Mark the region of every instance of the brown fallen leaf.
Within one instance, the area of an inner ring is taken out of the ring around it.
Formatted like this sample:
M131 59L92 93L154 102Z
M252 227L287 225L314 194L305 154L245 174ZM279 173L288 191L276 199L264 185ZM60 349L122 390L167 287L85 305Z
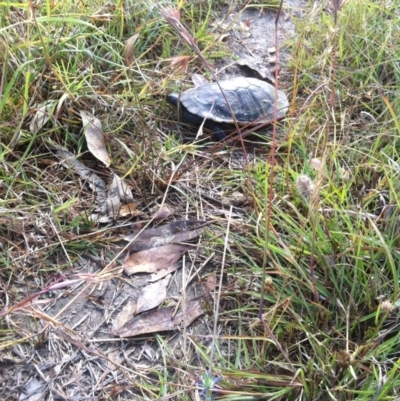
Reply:
M142 334L152 333L162 331L176 330L181 323L186 327L188 326L196 319L204 313L202 298L197 298L186 302L185 308L180 308L175 315L175 306L172 306L156 310L152 310L136 316L126 323L118 330L112 333L121 337L130 337Z
M160 280L141 288L141 292L138 298L137 303L135 315L152 309L158 306L166 299L167 293L167 288L170 281L171 276L169 275Z
M120 215L121 201L128 202L132 202L133 200L132 193L129 187L124 180L119 177L115 174L114 174L112 182L108 190L107 195L107 200L106 198L108 212L109 216L115 219Z
M122 206L120 209L119 215L120 217L131 216L141 216L146 217L147 215L143 212L142 211L137 209L138 204L134 202L132 202Z
M151 217L156 220L161 220L165 219L170 216L173 212L173 210L167 205L165 205L161 207L161 208L157 206L154 211Z
M166 244L188 241L197 237L204 232L204 227L209 223L199 220L180 220L172 223L145 230L141 232L137 230L123 239L126 241L130 241L136 237L135 241L129 246L130 251L135 252L162 246Z
M129 275L140 273L153 273L159 271L157 270L165 269L174 264L179 260L186 251L194 247L190 245L173 244L169 244L164 246L142 251L132 254L129 258L125 260L123 267L125 269L125 273Z
M113 180L108 192L110 196L110 194L118 194L119 198L123 201L128 203L129 202L133 202L133 198L131 189L127 183L121 178L115 174L113 174Z
M117 331L135 315L136 309L136 304L134 301L130 300L123 308L118 314L112 322L112 331L115 332Z
M86 112L82 111L80 113L84 130L85 135L87 144L89 150L96 158L104 163L108 168L111 161L107 151L105 143L105 139L100 120Z
M207 278L205 286L205 292L208 297L212 292L214 292L218 284L217 281L217 277L215 273L212 274L207 277Z
M242 193L238 191L235 191L231 193L228 193L222 197L222 202L227 205L232 205L238 207L242 206L246 203L247 199L247 197Z
M179 266L177 265L179 264L176 264L172 266L167 267L169 268L162 269L155 273L151 274L149 280L148 278L148 282L154 282L159 280L173 272L177 270Z

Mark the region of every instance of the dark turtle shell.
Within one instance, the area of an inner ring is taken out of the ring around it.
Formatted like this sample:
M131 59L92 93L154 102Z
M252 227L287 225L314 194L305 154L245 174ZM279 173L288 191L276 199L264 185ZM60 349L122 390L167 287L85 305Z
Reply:
M238 77L230 80L220 81L220 85L223 90L238 123L240 124L259 123L269 122L274 119L275 91L274 86L266 82L253 78ZM173 94L169 95L169 101L172 103L177 103L178 99L187 111L196 116L219 123L233 124L233 120L231 112L225 100L217 83L209 83L188 90L181 93L180 96ZM285 115L288 109L288 100L284 92L278 90L276 117L281 118Z

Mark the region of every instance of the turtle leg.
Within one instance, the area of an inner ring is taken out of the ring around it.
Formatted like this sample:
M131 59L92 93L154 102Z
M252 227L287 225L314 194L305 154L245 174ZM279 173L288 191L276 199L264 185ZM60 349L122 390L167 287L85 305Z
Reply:
M180 116L180 120L181 120L195 126L199 126L204 123L204 118L192 113L185 107L181 104L179 104L179 95L174 93L167 95L167 101L172 104L178 107ZM213 136L216 141L222 141L226 136L222 125L211 121L210 120L206 120L205 126L210 129L214 131L214 136Z
M211 129L214 133L213 137L215 141L219 141L223 140L226 136L222 125L214 122L210 120L206 120L205 124L204 125L206 128ZM183 113L182 118L182 120L195 126L202 126L200 125L204 123L204 118L194 114L190 112L185 108L182 108Z
M201 126L204 122L204 118L190 112L184 106L180 105L181 109L181 120L194 126ZM214 140L219 141L223 140L226 136L222 125L214 122L210 120L206 120L204 126L209 129L213 130L214 134L213 136Z
M213 130L214 134L213 136L216 141L220 141L224 139L225 139L226 135L222 125L215 123L213 123L208 126L208 127Z

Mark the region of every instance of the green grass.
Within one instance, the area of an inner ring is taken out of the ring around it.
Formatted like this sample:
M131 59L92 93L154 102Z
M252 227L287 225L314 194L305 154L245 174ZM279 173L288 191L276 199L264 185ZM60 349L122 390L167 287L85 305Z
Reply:
M277 140L273 180L268 156L260 154L250 165L238 161L231 149L182 141L184 126L175 122L176 115L164 101L167 92L189 82L189 72L210 74L194 51L172 30L155 5L142 1L90 4L76 2L42 3L33 10L26 3L0 4L0 115L0 309L9 308L0 323L0 347L13 374L17 375L13 362L22 357L20 346L39 363L30 345L51 344L55 331L43 328L46 321L28 301L22 309L12 309L57 280L75 273L75 268L85 256L105 267L115 255L114 244L136 221L120 221L101 226L90 221L95 196L87 183L62 165L51 150L50 140L70 150L108 184L112 174L88 152L79 112L93 113L102 123L113 171L131 184L139 209L147 212L164 201L175 208L173 218L203 218L214 223L200 240L196 266L212 258L200 275L203 288L208 277L224 268L218 315L209 299L202 332L183 329L183 341L177 345L165 332L147 338L158 345L159 356L147 366L125 359L113 368L118 379L98 389L98 396L119 399L195 399L204 390L204 399L247 400L398 400L400 384L399 305L399 200L400 18L395 2L348 1L339 12L337 23L319 4L309 9L296 23L297 35L285 44L291 55L285 75L292 104L290 117L280 124L285 138ZM182 2L181 18L210 64L230 53L226 45L216 41L219 34L212 29L212 22L223 13L223 2ZM230 204L236 191L241 192L246 202L233 209L233 215L204 196ZM29 128L32 119L43 106L50 117L45 125L32 133ZM296 181L302 174L310 177L314 186L311 194L301 194ZM131 67L126 65L124 51L127 40L135 35ZM170 64L180 55L190 62L187 75ZM106 350L101 341L89 343L100 353ZM258 318L262 296L264 325ZM113 272L108 280L115 282L123 276ZM313 168L316 158L322 168ZM47 303L46 295L37 299ZM217 333L212 329L217 318Z

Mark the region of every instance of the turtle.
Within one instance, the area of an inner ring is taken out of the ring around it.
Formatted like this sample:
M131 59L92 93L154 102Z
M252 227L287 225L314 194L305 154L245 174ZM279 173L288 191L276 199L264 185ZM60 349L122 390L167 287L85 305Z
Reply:
M180 109L181 120L195 126L200 126L203 122L206 127L213 130L216 139L221 140L226 136L224 131L232 127L234 123L231 111L232 110L239 125L254 125L271 122L276 118L281 119L286 113L288 109L288 100L284 92L280 90L277 91L277 106L276 113L274 112L275 98L275 89L273 85L259 79L246 77L238 77L228 80L219 81L220 88L217 83L207 83L187 90L179 94L173 92L167 96L167 101ZM229 108L224 97L221 92L220 87L222 88L231 108Z

